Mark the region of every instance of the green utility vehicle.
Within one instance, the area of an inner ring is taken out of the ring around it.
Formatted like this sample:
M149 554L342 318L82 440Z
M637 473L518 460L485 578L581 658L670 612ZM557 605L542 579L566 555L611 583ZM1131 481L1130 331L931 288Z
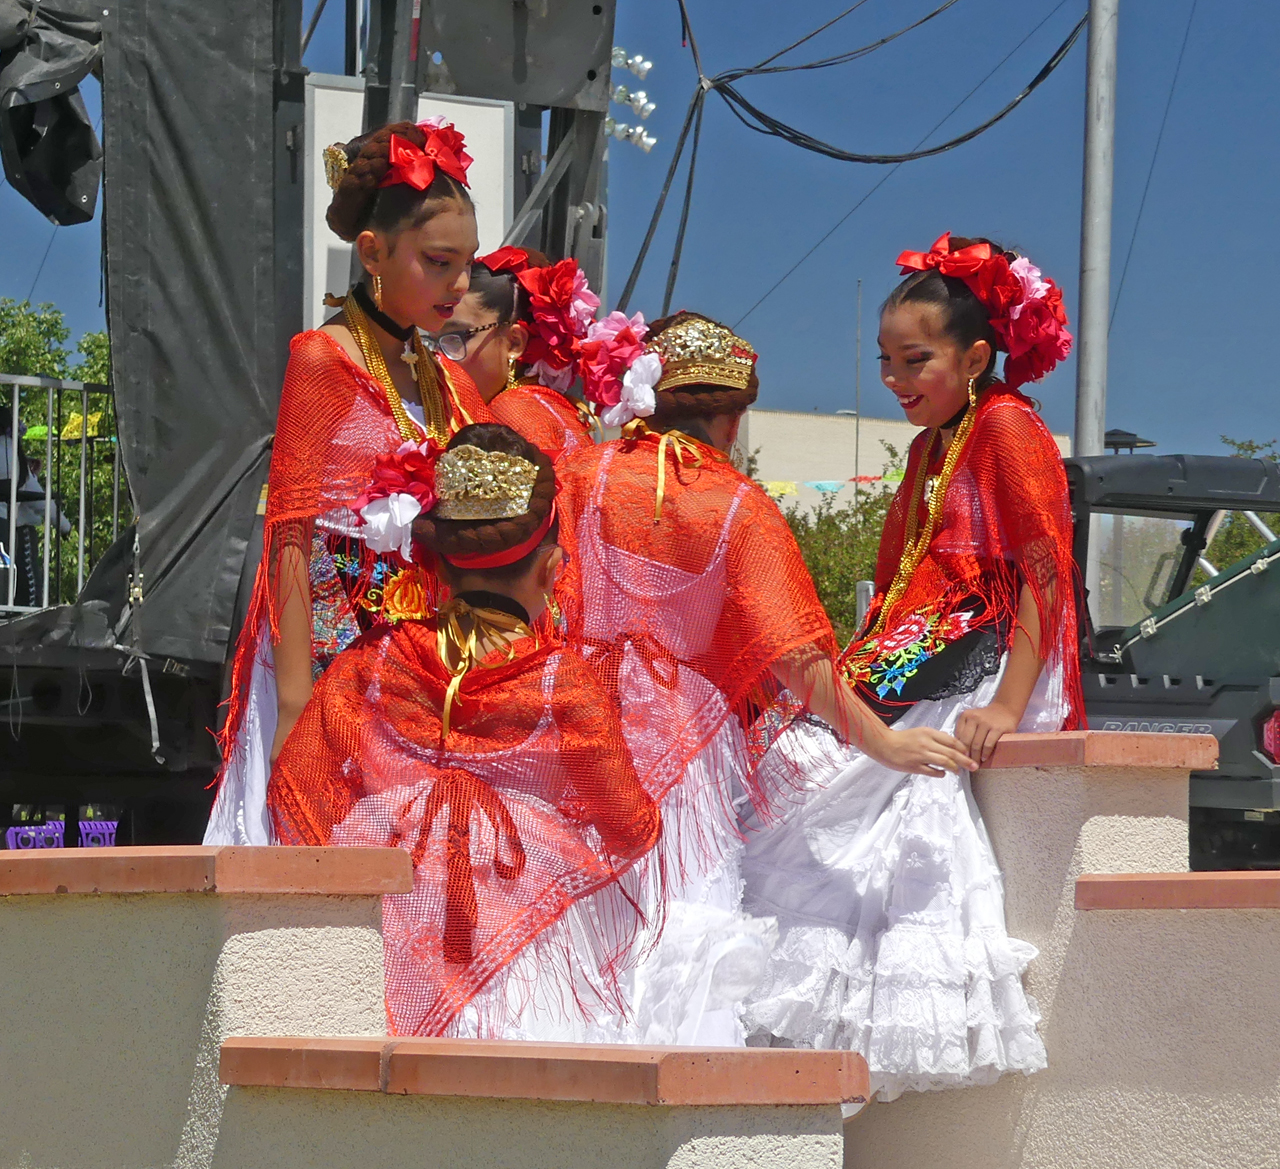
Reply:
M1088 726L1092 729L1215 734L1220 746L1219 768L1190 779L1192 869L1280 868L1280 537L1280 465L1272 458L1128 455L1066 459L1075 523L1075 560L1090 597L1081 657Z

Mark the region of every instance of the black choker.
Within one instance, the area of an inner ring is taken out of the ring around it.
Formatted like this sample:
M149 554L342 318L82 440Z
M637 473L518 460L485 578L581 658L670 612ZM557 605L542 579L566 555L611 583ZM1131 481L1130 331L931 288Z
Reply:
M530 622L529 612L519 602L503 594L477 589L458 593L456 598L475 608L485 608L497 610L521 621L527 626Z
M969 408L969 404L967 402L961 409L939 428L943 430L956 428L963 419Z
M414 325L401 326L377 307L368 292L363 282L355 283L353 293L358 303L367 316L384 331L402 343L408 343L417 331Z

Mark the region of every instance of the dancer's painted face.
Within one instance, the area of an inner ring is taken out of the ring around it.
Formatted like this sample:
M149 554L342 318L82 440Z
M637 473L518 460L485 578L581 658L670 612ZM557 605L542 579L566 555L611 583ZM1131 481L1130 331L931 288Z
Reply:
M363 232L357 242L364 267L382 278L382 310L402 325L412 324L431 333L440 331L469 287L469 268L478 246L474 209L460 202L451 200L419 227L407 227L391 237L376 231Z
M945 332L942 309L936 305L907 303L886 310L881 319L879 336L881 375L883 382L895 395L909 422L920 427L939 427L956 415L967 402L969 378L980 375L986 367L991 351L988 341L979 340L967 349L962 348Z

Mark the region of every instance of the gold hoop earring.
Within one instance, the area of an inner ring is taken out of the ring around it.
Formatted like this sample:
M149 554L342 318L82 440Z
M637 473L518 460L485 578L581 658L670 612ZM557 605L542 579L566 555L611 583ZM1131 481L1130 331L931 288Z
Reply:
M968 382L968 400L971 407L976 405L976 388L977 376L971 376Z
M382 290L382 281L380 275L372 274L372 282L375 306L381 312L383 307Z

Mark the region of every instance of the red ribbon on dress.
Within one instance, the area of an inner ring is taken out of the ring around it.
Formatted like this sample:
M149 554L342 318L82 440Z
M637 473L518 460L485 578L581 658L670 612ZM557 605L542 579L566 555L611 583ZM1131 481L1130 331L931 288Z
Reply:
M474 934L479 919L471 849L471 820L473 811L479 811L490 821L498 838L492 862L494 873L503 880L514 880L522 874L526 863L526 855L513 817L494 789L470 773L460 769L448 769L434 784L425 801L418 837L410 856L415 871L424 858L434 820L447 804L449 811L445 842L446 870L446 893L443 944L444 959L449 963L469 963L474 955ZM503 861L500 846L504 838L510 861Z
M526 250L518 247L508 245L499 248L493 252L481 257L477 257L476 262L487 268L495 274L501 271L511 271L515 276L528 269L529 265L529 255Z
M994 256L991 244L978 243L953 251L950 246L950 231L937 238L928 253L909 251L902 251L895 262L901 267L900 275L906 275L913 271L923 271L936 268L941 274L962 277L973 275Z
M436 130L424 130L427 139L422 147L396 134L391 134L388 154L390 166L379 186L384 187L405 183L420 191L426 190L434 180L438 169L468 187L466 172L472 160L461 147L461 135L453 134L458 140L456 150Z
M513 564L536 549L549 530L557 514L556 504L554 500L546 518L529 538L514 547L495 553L479 553L444 556L450 565L463 569L482 569L500 567Z

